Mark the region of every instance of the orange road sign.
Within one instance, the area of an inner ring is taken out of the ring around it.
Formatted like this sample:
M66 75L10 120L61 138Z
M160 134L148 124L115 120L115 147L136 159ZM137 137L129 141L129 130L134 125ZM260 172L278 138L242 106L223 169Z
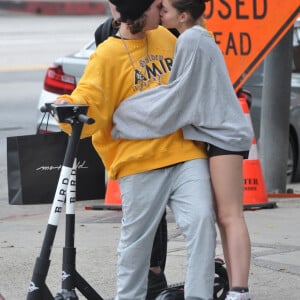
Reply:
M211 0L206 3L206 9L205 13L207 20L207 28L214 33L215 39L221 50L225 58L231 80L235 89L237 91L261 62L293 25L300 12L300 4L299 0Z

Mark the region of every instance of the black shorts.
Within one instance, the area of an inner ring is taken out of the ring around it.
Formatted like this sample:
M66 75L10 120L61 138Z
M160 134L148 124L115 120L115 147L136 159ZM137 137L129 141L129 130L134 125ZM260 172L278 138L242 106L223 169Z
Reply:
M218 156L223 155L240 155L245 159L247 159L249 154L249 151L230 151L220 148L217 147L213 145L209 145L208 148L208 157Z

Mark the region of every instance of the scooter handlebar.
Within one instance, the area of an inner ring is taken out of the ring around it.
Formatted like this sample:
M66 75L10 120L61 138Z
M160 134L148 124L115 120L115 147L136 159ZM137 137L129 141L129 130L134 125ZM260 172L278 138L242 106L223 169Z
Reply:
M40 111L44 113L49 113L59 122L64 123L68 123L72 124L76 121L83 123L89 124L93 124L95 121L94 119L86 115L88 109L88 105L70 104L62 104L48 103L44 103L46 104L41 107L40 106Z
M83 123L89 124L93 124L95 121L93 118L89 117L88 116L83 114L79 114L78 116L78 120Z
M43 113L45 113L50 112L47 107L48 106L44 105L40 107L40 111Z

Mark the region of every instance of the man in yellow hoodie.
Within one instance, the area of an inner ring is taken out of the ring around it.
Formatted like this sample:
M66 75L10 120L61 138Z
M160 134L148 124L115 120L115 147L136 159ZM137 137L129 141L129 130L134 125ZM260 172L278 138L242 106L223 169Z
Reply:
M185 286L185 299L190 300L202 299L209 300L213 298L215 241L216 237L214 212L212 202L212 195L205 144L196 146L192 141L184 140L181 130L160 138L145 140L114 140L111 135L113 113L123 100L139 92L163 84L167 84L172 64L176 39L168 30L160 26L160 16L161 0L112 0L121 16L121 24L117 33L102 43L91 56L84 73L77 87L71 95L62 95L55 102L62 104L67 102L89 105L88 115L97 121L92 125L84 126L82 137L92 136L93 145L101 157L110 178L118 179L121 191L123 215L121 233L118 249L117 300L145 300L147 289L147 281L152 244L157 227L168 203L173 212L177 223L186 239L188 258ZM69 131L71 127L61 126L65 131Z

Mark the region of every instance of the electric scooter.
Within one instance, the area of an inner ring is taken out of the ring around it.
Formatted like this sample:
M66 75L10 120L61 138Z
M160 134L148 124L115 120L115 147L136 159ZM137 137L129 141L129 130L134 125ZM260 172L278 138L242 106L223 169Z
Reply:
M47 103L41 109L42 112L51 114L58 122L70 124L72 129L71 134L68 139L67 147L54 198L44 238L39 257L36 260L31 281L28 289L27 300L75 300L79 299L76 293L76 288L87 300L104 300L77 271L75 266L76 258L76 248L74 247L75 225L76 178L76 157L82 129L84 124L91 124L95 121L86 115L88 110L88 105L58 105L51 103ZM62 288L60 292L53 296L46 283L46 279L50 265L50 257L59 220L63 207L66 202L65 248L63 248L62 279ZM222 260L215 258L215 273L214 300L224 300L227 292L229 288L228 283L227 271ZM177 299L184 300L184 283L172 285L162 292L171 295L179 294L179 298L167 298L173 300Z

